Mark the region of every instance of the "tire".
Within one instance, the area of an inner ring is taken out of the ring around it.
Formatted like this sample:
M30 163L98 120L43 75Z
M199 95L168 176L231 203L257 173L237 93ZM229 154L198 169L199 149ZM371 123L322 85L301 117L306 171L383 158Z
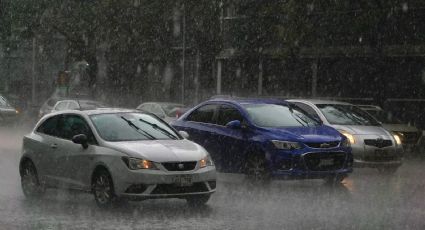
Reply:
M264 154L252 154L248 156L245 166L245 171L247 178L250 182L256 183L261 182L259 183L269 182L271 179L271 175L270 171L267 167L267 162L265 157Z
M191 207L200 207L206 205L206 204L209 200L211 196L211 194L205 194L203 195L194 195L186 198L187 204Z
M110 174L107 170L103 169L98 169L94 174L92 182L92 191L97 205L102 208L111 207L116 200L116 198L117 198L115 194L114 189L112 178Z
M345 174L338 174L336 175L335 175L324 178L326 184L331 184L329 185L338 184L342 183L343 180L349 176Z
M26 160L22 163L21 170L21 184L22 190L26 198L39 198L43 196L45 192L45 188L40 182L38 176L37 171L32 161L28 160Z

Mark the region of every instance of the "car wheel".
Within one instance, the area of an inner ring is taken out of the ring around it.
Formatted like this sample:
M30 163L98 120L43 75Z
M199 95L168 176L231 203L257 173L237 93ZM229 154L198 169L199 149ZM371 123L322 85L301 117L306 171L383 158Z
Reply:
M338 174L336 175L335 175L327 177L324 179L326 184L337 184L342 183L343 180L347 177L349 176L345 174Z
M38 198L42 196L44 194L45 190L44 186L40 183L35 166L34 165L31 160L26 160L21 167L21 185L24 195L28 198Z
M393 166L391 167L382 167L378 168L378 170L380 173L387 174L393 174L398 170L398 166Z
M267 162L265 156L262 154L251 154L248 158L246 162L246 167L245 167L247 179L251 182L266 182L270 181L271 177L270 171L267 167Z
M205 205L209 200L211 195L209 194L205 194L201 195L194 195L186 198L187 204L192 207L199 207Z
M114 188L112 178L107 170L102 169L95 172L92 183L92 189L95 200L98 206L103 208L104 207L108 207L112 205L116 198L114 191Z

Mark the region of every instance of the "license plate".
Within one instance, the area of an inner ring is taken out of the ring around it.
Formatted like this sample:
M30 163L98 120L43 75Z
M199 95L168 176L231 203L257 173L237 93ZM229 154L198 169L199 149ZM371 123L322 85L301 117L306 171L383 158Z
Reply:
M334 165L334 159L321 159L320 162L320 166L330 166Z
M375 155L378 156L386 156L388 153L388 151L380 149L376 149L378 150L375 150Z
M176 185L181 187L190 186L193 184L192 180L192 176L190 175L178 175L173 177L173 183L176 184Z

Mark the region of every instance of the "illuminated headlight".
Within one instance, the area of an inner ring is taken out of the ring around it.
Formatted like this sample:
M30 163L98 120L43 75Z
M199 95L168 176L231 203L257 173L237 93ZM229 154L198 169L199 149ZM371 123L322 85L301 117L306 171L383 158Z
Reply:
M206 156L199 161L200 168L203 168L209 166L213 166L214 164L210 156L211 155L208 155Z
M402 143L400 136L396 134L393 134L393 138L394 138L397 145L401 145Z
M339 132L347 138L350 144L351 145L356 143L355 137L351 134L347 132L342 130L338 130Z
M278 149L288 150L301 149L303 148L300 143L296 142L283 141L277 140L272 140L273 145Z
M132 170L145 169L157 170L157 168L154 163L154 162L148 160L135 158L130 158L124 157L122 158L124 162L128 167L128 168Z

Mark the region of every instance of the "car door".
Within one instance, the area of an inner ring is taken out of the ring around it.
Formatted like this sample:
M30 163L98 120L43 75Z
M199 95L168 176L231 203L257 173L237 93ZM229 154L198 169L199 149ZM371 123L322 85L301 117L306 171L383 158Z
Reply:
M61 186L65 186L66 188L81 189L87 189L86 179L90 174L91 165L96 149L96 141L92 132L92 131L86 121L82 116L75 114L65 114L58 121L59 130L61 139L58 142L58 146L56 155L57 161L61 170L57 173L61 181ZM89 147L85 149L82 145L73 143L72 138L79 134L85 134L88 138Z
M33 152L35 156L34 160L39 174L48 186L52 186L56 187L58 183L58 179L56 175L58 170L59 170L56 157L56 152L58 145L58 137L57 122L60 115L56 115L47 119L36 129L35 134L40 137L32 141L31 146Z
M178 129L188 132L191 140L199 144L205 148L211 155L214 161L219 158L219 151L220 143L217 142L216 133L216 127L217 129L216 120L216 115L218 104L208 104L200 107L190 113L185 120L185 125ZM221 165L217 165L218 169Z
M245 155L247 146L249 146L248 139L249 134L249 130L245 129L234 129L226 127L226 124L231 121L238 120L243 124L245 120L240 111L235 107L231 105L223 104L218 108L217 119L217 123L216 134L217 142L222 145L220 157L217 159L222 167L221 172L240 172L243 168L243 162L245 162Z

